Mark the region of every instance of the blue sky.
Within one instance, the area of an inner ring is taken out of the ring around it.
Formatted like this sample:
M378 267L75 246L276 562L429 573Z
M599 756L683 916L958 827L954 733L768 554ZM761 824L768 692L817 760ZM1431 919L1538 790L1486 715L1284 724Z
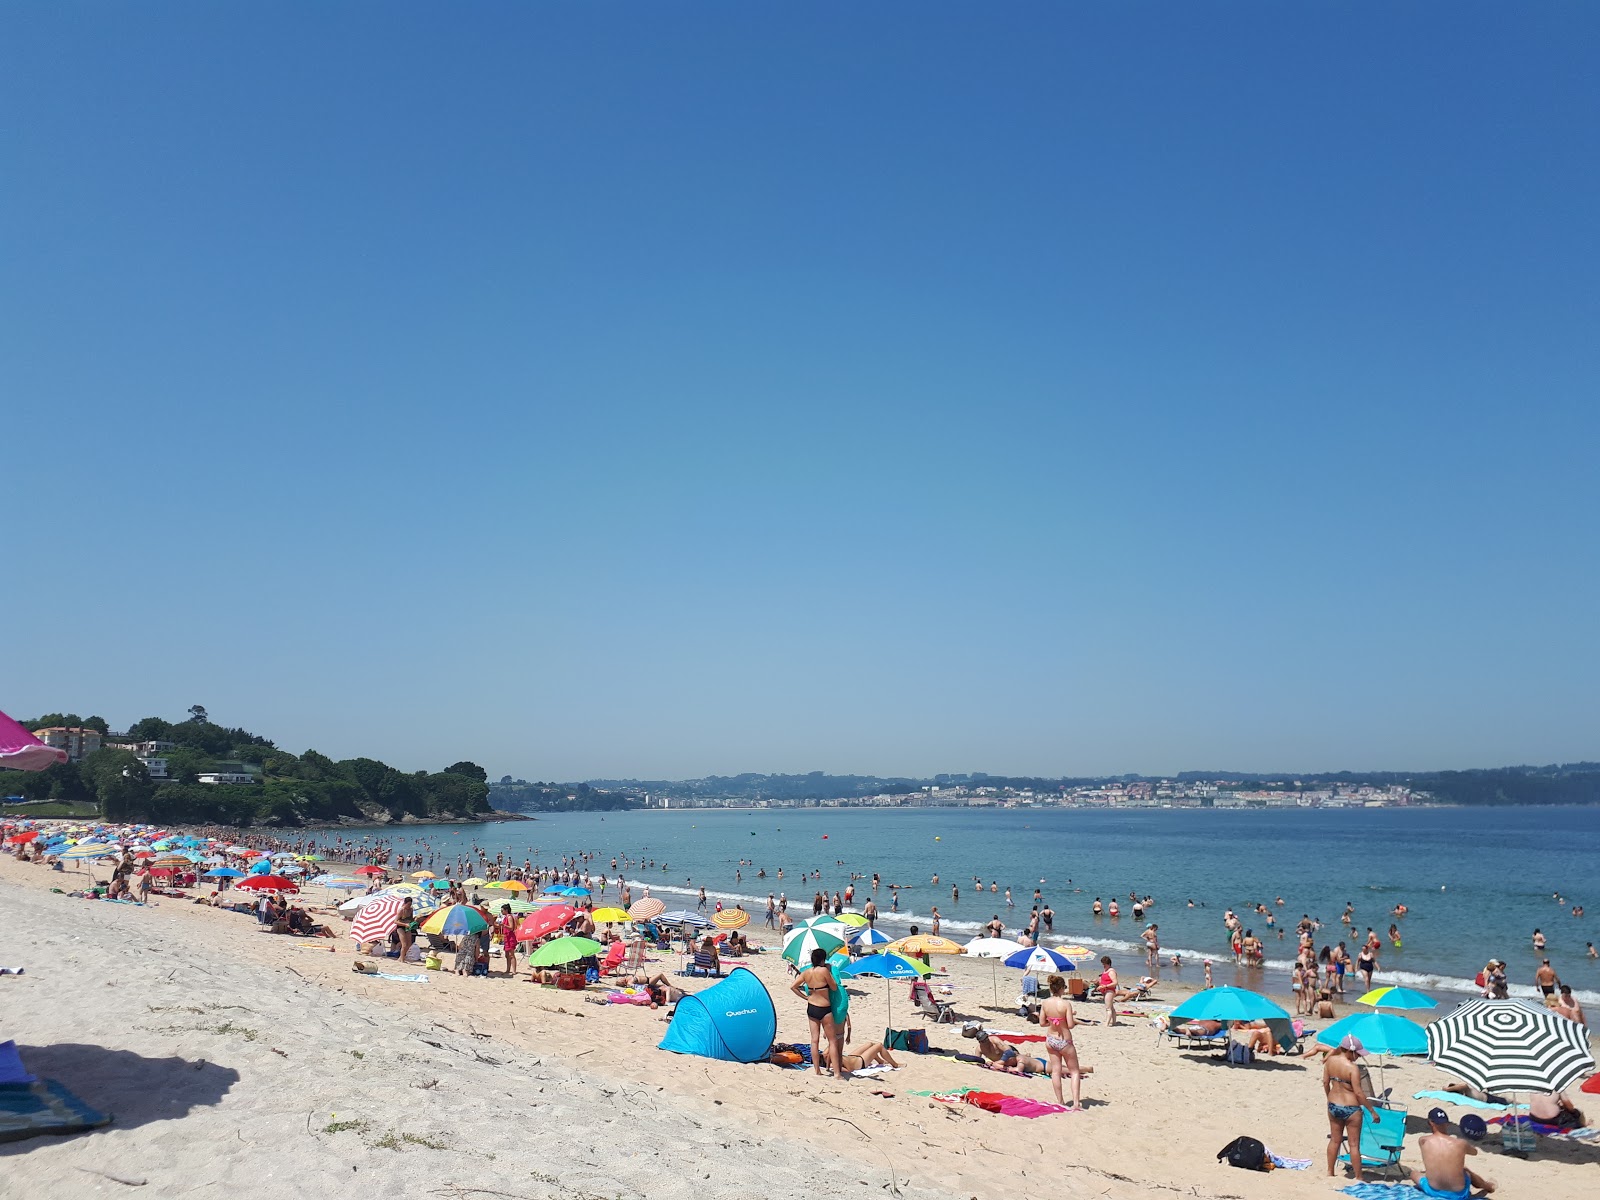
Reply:
M547 6L62 4L9 9L1 39L0 376L11 509L0 708L178 716L192 702L298 749L435 767L464 756L530 779L789 771L1060 773L1451 767L1600 757L1594 722L1597 669L1600 91L1591 56L1600 15L1592 5L1100 5Z

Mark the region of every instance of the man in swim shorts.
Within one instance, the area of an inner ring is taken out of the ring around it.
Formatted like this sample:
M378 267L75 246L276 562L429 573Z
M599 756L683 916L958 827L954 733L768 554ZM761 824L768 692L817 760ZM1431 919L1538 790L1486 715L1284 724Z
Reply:
M1485 1196L1493 1192L1496 1185L1491 1181L1470 1171L1465 1164L1465 1157L1479 1153L1474 1143L1485 1135L1487 1126L1481 1117L1470 1114L1462 1119L1462 1137L1450 1134L1447 1113L1436 1106L1427 1114L1431 1130L1417 1141L1423 1162L1422 1170L1411 1170L1412 1183L1427 1196L1442 1200L1469 1200L1475 1190Z

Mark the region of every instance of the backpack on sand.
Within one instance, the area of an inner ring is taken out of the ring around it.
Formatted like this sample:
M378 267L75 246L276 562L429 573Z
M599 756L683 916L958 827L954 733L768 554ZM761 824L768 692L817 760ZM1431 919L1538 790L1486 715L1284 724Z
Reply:
M1225 1161L1233 1167L1250 1170L1271 1170L1265 1146L1259 1140L1246 1136L1241 1136L1236 1138L1215 1155L1219 1161Z

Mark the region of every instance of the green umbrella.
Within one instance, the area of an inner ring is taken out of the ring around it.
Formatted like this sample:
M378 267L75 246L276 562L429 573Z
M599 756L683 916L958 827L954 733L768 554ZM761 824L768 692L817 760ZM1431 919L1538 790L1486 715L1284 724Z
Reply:
M586 957L597 957L604 949L598 942L584 937L570 936L556 939L537 948L528 959L529 965L536 967L565 965Z
M819 948L830 954L845 944L845 939L826 927L797 928L786 937L781 956L797 966L809 966L812 950Z

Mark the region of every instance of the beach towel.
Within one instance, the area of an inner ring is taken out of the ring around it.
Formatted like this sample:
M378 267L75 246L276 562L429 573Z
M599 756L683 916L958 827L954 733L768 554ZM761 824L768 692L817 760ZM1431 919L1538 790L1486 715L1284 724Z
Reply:
M1413 1185L1408 1183L1399 1183L1389 1184L1369 1182L1363 1182L1348 1185L1340 1189L1341 1193L1355 1197L1359 1200L1428 1200L1424 1193Z
M0 1142L18 1140L45 1134L67 1134L100 1127L110 1123L110 1116L88 1106L56 1081L46 1080L26 1085L0 1086Z
M1600 1135L1600 1130L1588 1127L1576 1128L1554 1125L1524 1115L1489 1117L1487 1124L1530 1130L1541 1136L1583 1141L1591 1140Z
M15 1041L0 1042L0 1086L30 1085L37 1082L36 1077L26 1071L21 1061Z
M368 976L393 981L417 983L425 983L429 980L427 974L399 974L379 972Z
M872 1066L866 1066L851 1072L851 1075L855 1077L871 1077L887 1073L894 1069L884 1065L874 1065Z
M1274 1166L1279 1169L1296 1170L1308 1170L1313 1160L1307 1159L1288 1158L1269 1151L1269 1156Z
M1470 1108L1499 1112L1505 1112L1507 1105L1481 1101L1457 1093L1439 1090L1426 1090L1413 1093L1413 1099L1425 1099L1442 1101Z
M1031 1118L1070 1111L1064 1107L1000 1093L982 1091L969 1088L947 1091L914 1091L907 1094L927 1097L941 1103L954 1104L963 1103L972 1105L997 1114Z

